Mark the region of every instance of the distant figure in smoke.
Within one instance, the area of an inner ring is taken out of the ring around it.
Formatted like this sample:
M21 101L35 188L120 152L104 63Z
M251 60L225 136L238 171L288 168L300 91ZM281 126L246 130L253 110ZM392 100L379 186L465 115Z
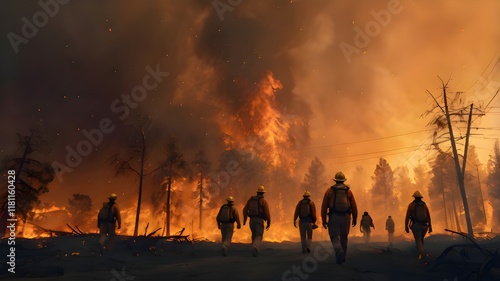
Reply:
M336 183L327 190L324 196L321 209L322 222L325 229L328 227L330 239L336 253L336 260L337 264L344 263L347 251L348 236L352 217L352 227L356 226L357 216L357 206L352 192L348 186L343 183L346 181L345 175L341 172L337 172L334 179Z
M386 221L386 229L388 232L388 241L390 245L392 245L394 234L395 229L395 225L394 221L391 216L388 216L387 220Z
M266 230L269 230L270 226L271 220L268 203L264 198L264 192L265 194L264 186L260 186L257 190L257 195L250 198L247 202L243 210L243 225L247 224L246 223L247 217L250 217L250 227L252 234L252 253L255 258L258 254L258 250L263 237L264 229L264 221L268 221L267 222Z
M234 222L238 223L237 224L237 229L241 228L240 218L238 213L236 209L233 204L234 204L234 200L232 196L230 196L226 199L228 203L223 205L220 209L218 214L216 218L218 228L221 230L222 240L222 252L223 256L227 256L228 252L231 242L234 230Z
M299 229L301 240L302 249L302 253L310 253L311 244L312 240L312 235L313 229L318 227L315 223L317 219L316 214L316 208L314 202L310 198L310 192L306 191L303 195L303 199L299 201L295 209L293 222L295 227L297 227L296 220L300 217L299 224Z
M363 235L365 243L369 243L371 234L371 228L375 229L371 216L365 211L360 222L360 230Z
M429 210L425 202L422 201L422 197L421 193L417 190L413 195L414 201L409 204L406 215L405 220L405 230L408 234L410 229L411 229L415 238L416 248L418 252L418 258L421 259L429 255L425 253L423 246L424 242L424 238L427 232L431 233L432 231L431 219L430 215Z
M107 248L112 248L114 237L116 236L115 229L118 222L118 229L122 228L121 227L121 220L120 211L116 203L117 195L113 193L108 197L109 201L104 203L98 215L98 221L97 225L100 230L100 237L99 241L101 248L101 253L102 255L102 250L106 248L106 244L110 246ZM105 241L108 236L108 242Z

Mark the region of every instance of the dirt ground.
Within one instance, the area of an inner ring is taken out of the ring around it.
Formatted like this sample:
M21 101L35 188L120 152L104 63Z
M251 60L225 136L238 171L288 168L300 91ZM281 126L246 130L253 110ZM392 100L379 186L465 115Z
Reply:
M222 257L219 243L205 241L193 243L181 242L166 242L164 238L120 237L115 241L114 248L100 256L97 247L98 235L81 237L60 237L37 239L16 239L16 261L15 274L8 272L9 265L2 262L0 279L4 280L8 279L37 281L46 280L110 280L114 281L135 280L277 280L424 280L477 280L483 264L483 280L500 280L500 258L481 251L474 247L468 247L472 244L460 236L433 235L426 238L425 246L430 255L427 261L418 260L413 242L400 236L390 249L387 243L376 239L366 245L359 237L350 238L346 262L340 266L336 264L331 244L327 241L313 241L311 254L301 254L300 243L292 242L273 243L269 242L263 243L258 257L253 257L248 244L237 243L233 244L227 257ZM480 240L481 247L493 253L500 245L500 237ZM3 256L8 255L10 249L6 240L2 240L0 247ZM443 258L438 258L445 249L454 244L460 245L454 248ZM491 264L485 264L491 259Z

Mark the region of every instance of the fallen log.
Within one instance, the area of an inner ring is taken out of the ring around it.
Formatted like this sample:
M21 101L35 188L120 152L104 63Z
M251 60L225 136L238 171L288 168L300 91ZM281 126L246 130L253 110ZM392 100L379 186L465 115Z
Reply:
M163 228L159 228L155 230L148 234L146 237L150 237L155 234L155 233L161 229Z
M80 233L73 228L68 224L66 222L66 224L72 231L74 233L77 235L80 235Z
M76 225L75 224L76 229L80 232L81 235L85 235L85 233L79 229L80 228Z

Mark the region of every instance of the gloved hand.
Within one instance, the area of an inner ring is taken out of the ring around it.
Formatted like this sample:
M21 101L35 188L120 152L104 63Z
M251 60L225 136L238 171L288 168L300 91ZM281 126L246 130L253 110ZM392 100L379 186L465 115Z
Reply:
M355 227L357 223L355 219L354 221L353 219L352 226Z
M246 225L246 221L244 221L243 223L244 227Z
M294 221L293 224L295 228L297 228L296 221Z
M267 223L266 230L269 230L270 226L270 223Z
M327 230L328 226L327 222L323 222L322 224L325 230L326 228Z
M217 225L219 230L221 228L219 222Z
M117 229L120 229L121 228L121 224L120 226L119 224Z
M405 226L405 229L406 233L409 233L409 229L408 226Z
M360 232L363 233L363 230L360 226Z
M432 233L432 226L429 226L428 232L431 233Z
M239 223L237 226L237 229L240 229L241 227L241 225Z

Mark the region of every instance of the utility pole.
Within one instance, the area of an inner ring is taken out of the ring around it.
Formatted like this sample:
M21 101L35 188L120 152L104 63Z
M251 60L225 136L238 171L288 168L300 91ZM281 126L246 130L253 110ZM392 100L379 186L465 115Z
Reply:
M445 114L447 122L454 159L455 166L457 174L460 193L462 198L465 215L466 222L467 226L467 231L469 238L473 239L473 232L468 203L465 189L464 174L460 166L458 154L450 116L446 93L447 83L446 86L442 80L443 91L444 105ZM465 152L467 152L468 139L470 130L472 111L473 105L471 105L471 110L470 112L467 132L467 137L466 141ZM464 165L466 160L466 156L464 153ZM465 170L465 167L462 169Z

